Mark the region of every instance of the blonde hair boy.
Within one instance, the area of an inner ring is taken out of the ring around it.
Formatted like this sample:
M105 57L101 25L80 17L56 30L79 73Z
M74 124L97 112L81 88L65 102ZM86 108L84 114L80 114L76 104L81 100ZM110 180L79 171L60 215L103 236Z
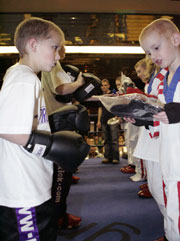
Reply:
M52 33L53 31L60 35L61 37L61 42L58 44L62 45L61 44L64 40L64 34L63 32L57 25L50 21L35 17L31 17L31 18L26 19L19 24L16 29L14 37L14 43L19 52L20 57L23 57L26 52L26 46L29 39L35 38L36 40L40 40L49 39L52 37Z
M40 81L37 75L40 71L50 71L56 64L60 58L59 53L64 36L63 32L58 26L51 22L43 19L33 17L23 21L17 26L14 38L15 44L19 52L20 57L19 62L10 67L6 72L0 94L0 112L2 116L0 120L0 152L1 160L0 181L2 185L0 191L0 211L2 215L0 217L0 226L4 228L0 230L0 234L1 240L7 240L11 241L18 240L26 240L30 238L33 240L39 240L43 241L48 240L55 241L57 238L57 221L56 210L51 199L51 193L53 174L53 163L40 156L27 152L23 147L27 144L32 131L40 130L46 133L50 134L50 129ZM30 225L29 228L25 227L24 222L27 219Z
M180 73L180 35L177 26L169 19L162 18L154 21L145 27L142 31L139 37L139 41L141 46L152 61L163 69L168 68L168 72L165 71L165 75L161 75L159 78L160 82L157 89L159 101L164 104L164 110L154 116L155 122L160 121L159 132L159 141L160 143L158 151L158 158L160 166L160 170L162 171L162 180L155 184L155 185L159 185L161 181L163 182L163 193L160 198L164 198L165 207L164 216L164 226L165 236L159 240L180 241L180 225L179 227L180 219L180 212L179 208L180 204L180 167L179 163L180 149L180 135L179 131L180 127Z

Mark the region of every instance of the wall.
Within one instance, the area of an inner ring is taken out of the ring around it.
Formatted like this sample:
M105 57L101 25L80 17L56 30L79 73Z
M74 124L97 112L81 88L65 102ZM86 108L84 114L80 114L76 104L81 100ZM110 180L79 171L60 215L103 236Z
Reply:
M33 0L29 1L25 0L0 0L0 12L112 12L135 13L148 13L153 14L151 13L172 14L180 14L180 1L178 0L131 0L92 0L88 1L84 0Z

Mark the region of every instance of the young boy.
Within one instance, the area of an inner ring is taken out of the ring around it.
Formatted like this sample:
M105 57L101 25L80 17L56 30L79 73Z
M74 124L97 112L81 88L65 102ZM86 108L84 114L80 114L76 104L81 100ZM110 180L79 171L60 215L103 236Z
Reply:
M180 202L180 163L179 159L180 155L180 113L179 115L180 108L180 66L179 68L180 60L180 37L179 30L173 22L167 19L162 18L154 21L143 29L139 38L141 46L154 63L158 65L162 68L168 68L168 71L163 80L159 86L158 99L165 104L164 109L166 110L154 115L155 120L160 121L159 138L160 138L159 153L159 159L163 178L164 196L165 205L164 220L165 237L159 240L180 241L180 208L179 210Z
M27 152L23 147L28 141L32 130L44 130L50 132L44 101L42 94L40 81L36 75L41 71L51 71L60 57L59 52L63 38L63 34L60 28L52 22L33 17L21 22L16 29L14 40L20 56L19 62L8 69L4 77L3 85L0 94L0 110L1 114L0 123L0 154L1 158L0 179L1 186L0 191L0 239L4 241L23 241L28 240L55 241L57 234L57 222L54 207L51 201L51 194L53 167L53 163L43 158Z

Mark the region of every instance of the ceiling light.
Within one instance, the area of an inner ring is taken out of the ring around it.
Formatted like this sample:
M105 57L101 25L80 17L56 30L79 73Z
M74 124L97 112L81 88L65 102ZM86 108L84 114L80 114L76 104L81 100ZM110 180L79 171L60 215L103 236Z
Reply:
M66 46L66 53L69 54L145 54L143 50L140 46ZM0 46L0 54L18 54L18 52L15 46Z
M144 54L144 52L142 48L138 46L66 46L66 53L71 53L90 54Z

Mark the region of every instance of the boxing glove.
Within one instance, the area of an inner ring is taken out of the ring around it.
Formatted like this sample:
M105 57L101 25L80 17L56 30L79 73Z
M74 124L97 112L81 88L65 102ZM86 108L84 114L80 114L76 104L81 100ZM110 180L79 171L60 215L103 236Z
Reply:
M77 169L77 168L83 161L87 155L89 151L90 148L88 144L83 141L82 136L74 132L70 131L62 131L52 134L52 135L47 132L39 131L33 131L29 138L28 143L24 147L27 151L36 155L52 161L68 172L72 172Z
M93 95L97 94L99 91L101 85L101 81L98 77L93 74L89 73L83 73L82 75L84 79L85 84L77 89L73 94L73 96L77 101L81 102L88 98L89 98Z
M90 122L88 114L86 107L85 107L82 105L76 104L78 105L67 105L58 109L50 115L49 116L49 122L52 134L58 131L65 130L78 131L81 133L86 132L89 130L90 126Z

